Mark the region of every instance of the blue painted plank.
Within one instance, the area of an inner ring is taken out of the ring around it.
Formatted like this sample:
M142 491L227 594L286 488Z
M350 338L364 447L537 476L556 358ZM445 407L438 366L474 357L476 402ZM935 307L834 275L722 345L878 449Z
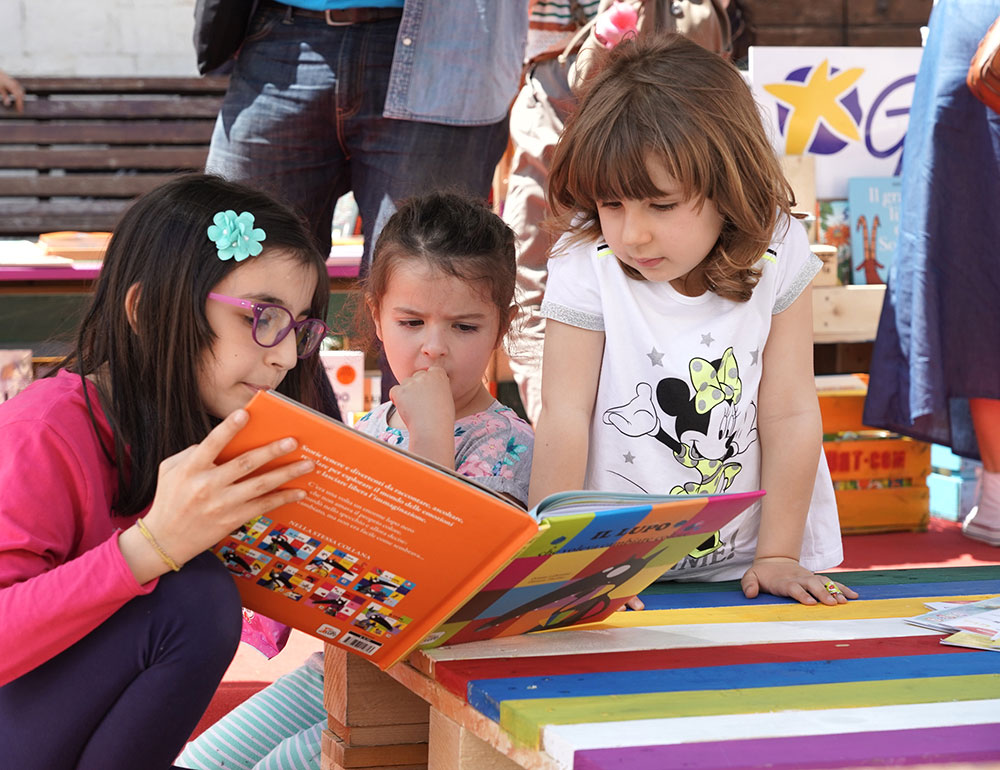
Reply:
M1000 674L1000 655L977 654L910 656L749 664L676 669L605 672L551 676L474 680L468 683L467 702L493 721L499 721L500 702L510 700L598 696L666 692L687 692L705 690L725 690L867 681L877 681L985 674Z

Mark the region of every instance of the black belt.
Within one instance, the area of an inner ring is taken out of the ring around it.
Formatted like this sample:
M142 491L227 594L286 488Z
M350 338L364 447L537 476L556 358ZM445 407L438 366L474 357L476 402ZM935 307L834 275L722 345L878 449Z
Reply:
M400 7L358 7L342 9L310 10L270 0L265 0L260 4L264 7L279 9L287 13L289 17L300 17L324 20L328 26L344 26L400 18L404 9Z

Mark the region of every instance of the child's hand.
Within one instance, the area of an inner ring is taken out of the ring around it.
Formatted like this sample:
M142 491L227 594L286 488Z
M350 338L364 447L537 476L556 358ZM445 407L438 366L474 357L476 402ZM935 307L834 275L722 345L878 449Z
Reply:
M424 370L417 371L390 390L389 397L410 434L410 451L447 467L454 468L454 439L455 405L449 378L445 370L437 365Z
M828 605L844 604L849 599L857 598L859 594L847 586L833 581L823 576L815 574L801 566L797 560L784 557L767 557L756 559L740 581L746 598L755 598L762 591L779 596L786 596L806 605L816 604L817 600Z
M391 389L389 396L399 415L411 433L420 432L426 427L437 428L443 424L447 426L449 434L451 434L455 419L454 401L448 376L442 367L433 366L425 370L419 370Z
M639 611L643 610L645 606L641 599L637 596L633 596L626 601L619 609L619 611L632 610Z
M287 438L250 450L227 462L216 464L219 453L247 423L248 415L243 409L234 412L210 432L203 441L168 458L160 464L155 497L144 522L161 547L179 566L208 548L241 525L280 506L304 498L305 492L295 489L276 489L281 485L312 470L313 462L306 460L290 464L250 478L246 477L270 461L295 449L297 445L294 439ZM136 555L134 527L123 533L119 541L124 555L136 573L129 555Z

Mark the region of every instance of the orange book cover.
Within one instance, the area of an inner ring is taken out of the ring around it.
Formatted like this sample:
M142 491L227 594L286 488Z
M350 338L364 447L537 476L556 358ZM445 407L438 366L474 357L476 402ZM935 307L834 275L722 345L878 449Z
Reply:
M600 620L615 610L764 493L701 496L659 496L569 492L548 497L531 514L470 479L363 434L274 392L259 392L247 406L251 420L221 454L222 461L286 435L296 438L300 447L265 468L310 458L316 470L289 484L307 490L308 497L253 520L221 541L213 550L234 575L244 607L365 656L384 670L418 646L464 641Z

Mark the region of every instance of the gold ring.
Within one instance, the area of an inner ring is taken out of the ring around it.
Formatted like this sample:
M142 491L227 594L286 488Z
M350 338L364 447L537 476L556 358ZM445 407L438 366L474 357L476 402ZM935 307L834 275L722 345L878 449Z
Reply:
M828 592L830 594L834 596L843 594L839 587L832 581L829 580L824 583L824 586Z

